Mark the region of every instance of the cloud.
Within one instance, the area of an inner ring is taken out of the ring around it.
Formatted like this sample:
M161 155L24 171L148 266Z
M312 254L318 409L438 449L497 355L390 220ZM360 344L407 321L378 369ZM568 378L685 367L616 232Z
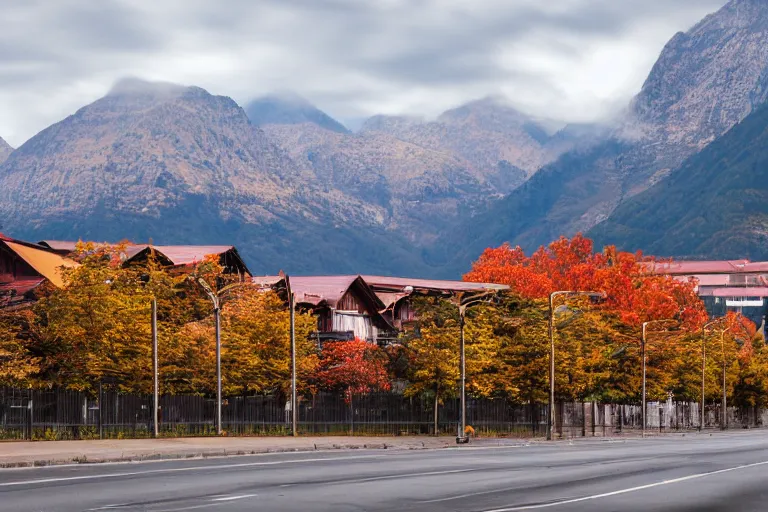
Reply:
M115 81L126 75L201 86L213 93L231 96L242 104L254 97L276 90L294 90L339 119L357 119L377 113L432 116L459 103L491 94L505 94L517 108L537 116L583 122L611 115L636 93L665 42L678 30L687 30L702 17L724 5L725 0L381 0L224 0L217 2L203 0L5 0L0 21L0 135L16 146L38 131L106 93Z

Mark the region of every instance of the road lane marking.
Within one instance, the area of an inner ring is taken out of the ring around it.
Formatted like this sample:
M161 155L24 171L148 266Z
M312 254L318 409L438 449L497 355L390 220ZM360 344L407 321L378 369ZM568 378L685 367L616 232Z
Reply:
M614 496L677 483L688 481L705 477L739 470L768 465L768 461L755 463L729 468L672 479L662 481L654 483L610 492L553 502L531 505L515 506L504 508L494 509L483 511L486 512L511 512L525 510L530 510L548 508Z
M459 469L455 470L450 470L415 473L404 473L400 474L371 477L349 480L345 480L337 482L341 484L360 483L383 480L405 478L425 476L444 475L449 474L470 472L473 471L480 471L480 469Z
M99 474L68 477L50 478L0 483L0 488L6 487L53 483L75 481L107 479L153 474L172 473L207 470L215 470L278 465L296 463L308 463L330 461L352 460L382 458L387 455L368 455L364 456L330 457L306 459L298 459L275 461L259 462L219 465L196 466L181 468L175 468L157 469L141 471L125 472L110 474Z
M244 495L228 496L216 498L212 499L212 501L217 502L223 502L239 500L248 498L255 497L258 495L256 494L246 494Z

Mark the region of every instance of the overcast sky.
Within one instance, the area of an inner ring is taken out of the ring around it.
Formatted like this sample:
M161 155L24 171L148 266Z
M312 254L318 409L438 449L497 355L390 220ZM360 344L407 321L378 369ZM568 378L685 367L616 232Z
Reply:
M727 0L3 0L0 19L0 135L16 147L34 134L106 93L120 77L130 76L202 86L213 93L231 96L242 105L252 98L272 91L291 90L303 95L336 118L348 121L379 113L433 116L449 107L484 96L502 94L523 111L538 116L568 121L588 121L603 118L623 107L639 89L665 42L725 4Z

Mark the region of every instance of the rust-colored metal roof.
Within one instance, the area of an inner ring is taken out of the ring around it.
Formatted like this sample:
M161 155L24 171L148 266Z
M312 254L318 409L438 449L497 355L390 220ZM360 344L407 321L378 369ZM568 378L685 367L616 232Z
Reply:
M749 263L749 260L733 260L729 261L689 261L657 262L648 264L654 272L661 274L676 275L709 274L744 272L743 267Z
M71 253L76 250L77 242L73 241L47 240L38 241L38 245L44 246L54 250L58 252L64 252Z
M738 271L746 273L768 273L768 262L748 262Z
M694 275L697 277L708 274L750 274L768 273L768 262L751 262L748 260L725 260L721 261L690 261L656 262L644 263L647 269L660 274L675 275Z
M463 292L475 292L499 290L508 290L510 286L490 283L479 283L459 281L437 280L380 276L362 275L363 279L375 289L380 290L386 289L392 291L401 291L408 286L418 289L450 293Z
M64 257L56 253L34 245L21 242L4 239L3 243L42 276L49 280L54 286L61 287L64 285L61 273L61 267L72 268L79 266L75 261Z
M152 247L157 251L161 253L175 265L188 265L195 264L201 261L208 255L221 255L235 248L231 245L226 246L208 245L184 245L162 246L156 245Z
M379 302L378 294L375 294L363 277L358 275L332 275L328 276L289 276L291 290L295 296L297 304L308 304L316 307L321 304L334 307L356 281L360 283L369 295L375 302ZM252 284L262 287L273 287L281 283L285 278L281 276L258 276L251 279ZM378 304L378 307L383 307L383 304Z
M223 265L236 268L238 272L244 272L250 276L250 272L234 246L206 245L175 245L163 246L142 244L127 246L124 252L126 264L134 259L138 260L144 257L151 250L155 251L159 260L165 264L178 267L191 266L204 260L206 256L212 255L221 256Z
M729 285L730 275L728 274L698 274L700 275L686 276L679 276L685 281L690 277L696 279L698 286L717 286L724 287Z
M317 305L321 303L325 303L333 308L360 276L355 275L343 275L339 276L289 276L291 289L296 298L296 303L303 303Z
M33 278L23 278L7 283L0 283L0 295L4 295L10 292L15 292L16 295L22 295L32 290L42 284L46 280L43 278Z
M716 297L737 297L741 298L752 297L768 297L768 287L745 287L741 288L737 287L726 287L724 288L719 288L712 290L711 294Z

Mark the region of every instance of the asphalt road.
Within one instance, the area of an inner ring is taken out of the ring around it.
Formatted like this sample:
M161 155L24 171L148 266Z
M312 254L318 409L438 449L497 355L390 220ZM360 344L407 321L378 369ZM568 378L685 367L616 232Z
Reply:
M768 430L735 433L629 440L587 440L515 447L468 447L427 451L364 451L276 454L215 459L92 465L0 470L0 511L90 511L101 510L171 512L191 510L240 511L440 511L495 512L520 510L585 511L700 511L768 511Z

